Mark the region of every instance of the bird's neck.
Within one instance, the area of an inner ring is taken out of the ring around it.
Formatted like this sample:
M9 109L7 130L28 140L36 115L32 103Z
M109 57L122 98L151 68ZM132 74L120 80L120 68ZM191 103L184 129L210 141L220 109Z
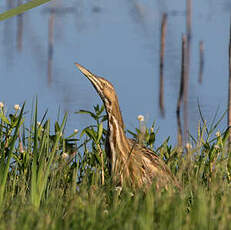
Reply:
M113 105L109 107L106 107L106 109L108 117L108 128L109 130L108 135L111 136L111 139L112 137L115 143L115 140L119 142L120 144L121 140L120 139L126 140L126 138L124 130L124 124L122 116L118 103Z
M124 124L122 116L119 105L117 97L116 99L112 104L104 103L105 107L108 117L108 126L113 120L114 124L116 120L117 126L122 128L123 131L125 127ZM108 127L110 128L109 125Z
M111 170L112 174L116 174L117 171L118 173L120 169L119 167L124 164L121 163L126 161L127 157L124 153L129 153L130 149L130 148L127 137L126 137L124 129L124 125L121 113L119 109L119 107L117 107L117 109L113 111L114 110L107 110L108 118L108 133L107 138L108 154L110 155L111 161ZM117 163L120 162L120 164Z
M116 116L112 113L108 113L108 123L109 135L114 136L114 140L116 137L116 139L120 138L117 136L125 136L124 125L122 118L122 116L120 117Z

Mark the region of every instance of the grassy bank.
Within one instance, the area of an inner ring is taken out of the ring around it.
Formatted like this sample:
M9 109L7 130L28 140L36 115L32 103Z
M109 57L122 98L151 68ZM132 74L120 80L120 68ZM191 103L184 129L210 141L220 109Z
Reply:
M160 146L155 146L156 129L153 127L144 129L144 124L140 124L140 128L134 132L128 131L133 136L142 140L145 145L153 149L164 159L183 186L182 191L169 190L155 191L154 185L148 192L130 190L126 188L115 187L111 182L107 167L108 162L104 151L105 131L102 124L106 120L103 107L96 106L92 112L86 111L80 111L91 117L93 125L88 127L81 131L74 130L68 137L64 129L67 118L66 114L61 122L50 122L46 117L46 113L38 122L37 113L37 106L35 106L32 116L24 113L24 106L20 108L16 106L11 114L7 113L4 106L0 106L0 229L151 229L229 229L231 217L231 198L230 193L231 167L230 156L227 146L228 132L220 133L217 129L217 123L213 122L208 129L206 122L202 119L198 128L198 132L184 148L169 145L167 140ZM102 185L102 170L104 174L105 185ZM30 124L27 128L25 120L30 120ZM100 155L101 150L103 154L103 160Z

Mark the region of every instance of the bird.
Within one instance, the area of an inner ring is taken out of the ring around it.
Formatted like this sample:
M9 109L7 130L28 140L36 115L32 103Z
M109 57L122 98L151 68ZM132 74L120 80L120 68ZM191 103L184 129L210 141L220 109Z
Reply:
M109 168L113 183L120 187L129 186L135 188L141 188L148 189L155 181L155 188L158 190L162 188L168 189L170 185L178 188L182 187L180 185L165 162L152 150L144 146L136 140L127 138L125 132L125 127L121 112L117 95L114 86L109 81L104 78L91 73L88 69L77 63L74 64L91 83L100 97L104 104L107 116L107 121L108 125L105 145L105 151L109 161Z

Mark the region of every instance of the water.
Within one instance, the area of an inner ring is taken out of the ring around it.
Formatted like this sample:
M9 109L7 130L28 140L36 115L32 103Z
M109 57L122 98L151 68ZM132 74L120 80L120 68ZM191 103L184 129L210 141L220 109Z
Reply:
M17 49L17 17L9 19L0 25L1 39L0 50L1 88L0 101L7 103L9 110L16 104L27 102L27 110L30 110L33 97L38 96L39 102L40 120L44 111L49 108L48 117L52 120L56 120L58 108L63 112L68 111L70 115L67 126L68 133L77 128L81 129L91 122L87 116L72 113L81 109L91 110L93 105L101 102L94 89L75 67L73 63L77 62L83 65L93 72L106 78L113 83L117 91L126 127L132 130L138 126L137 115L143 114L149 127L155 119L159 130L157 142L161 143L167 136L171 136L170 142L175 144L177 131L176 114L176 106L180 83L181 59L181 35L186 32L185 17L185 1L157 0L153 1L137 0L80 1L72 0L66 1L56 0L27 12L23 16L23 26L22 49L20 53ZM220 116L226 109L228 91L228 50L229 28L231 4L228 0L217 1L213 0L193 0L192 5L192 33L189 93L189 124L191 133L195 136L198 123L200 118L197 106L198 100L206 120L210 121L219 105ZM164 98L166 113L165 119L161 117L158 104L160 32L161 16L165 11L168 15L164 77ZM49 81L47 76L48 60L48 26L50 19L50 7L55 7L54 26L54 44L51 79ZM199 59L199 40L204 41L205 53L205 62L202 85L198 85ZM15 1L0 4L1 12L16 5ZM226 123L225 119L219 128L224 129Z

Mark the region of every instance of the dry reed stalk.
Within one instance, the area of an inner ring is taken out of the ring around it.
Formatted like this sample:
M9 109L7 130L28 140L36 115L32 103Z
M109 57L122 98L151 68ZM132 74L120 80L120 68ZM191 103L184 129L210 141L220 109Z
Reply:
M48 85L50 85L52 80L52 71L53 55L54 38L54 28L55 14L53 10L51 10L49 18L48 29Z
M184 86L185 68L185 62L186 44L186 39L187 39L185 35L183 35L182 38L182 46L181 67L181 76L180 87L178 99L177 104L176 114L177 118L178 136L178 145L181 146L182 146L183 142L182 137L182 128L180 116L180 110L184 93Z
M165 113L164 104L164 78L163 74L164 62L165 44L166 31L167 21L167 15L165 12L162 17L161 30L161 38L160 57L160 77L159 94L159 105L161 113L161 114L164 118Z
M189 78L190 64L191 38L191 26L192 8L192 1L190 0L185 0L187 1L186 8L186 24L187 38L186 45L187 49L185 55L186 53L186 58L184 80L184 93L183 97L184 103L184 141L185 143L188 142L188 126L189 128L188 119L188 98Z
M189 69L188 65L189 67L188 60L188 48L187 46L186 53L186 58L185 62L186 61L185 65L184 82L183 80L184 84L184 92L183 96L184 106L183 114L184 113L184 138L185 144L188 140L188 125L189 127L188 122L188 88L189 76L189 72L188 67ZM186 44L188 41L187 39Z
M19 52L22 50L22 43L23 27L23 14L19 14L17 17L17 48ZM18 0L17 4L18 6L22 4L22 1L20 0Z
M186 25L187 37L189 41L191 38L192 18L192 0L186 0Z
M229 42L229 76L228 91L228 127L230 127L231 125L231 24L230 22L230 27ZM229 129L229 150L231 146L231 129Z
M199 66L199 74L198 81L201 85L202 84L202 80L204 67L204 46L203 41L200 41L199 46L199 53L200 51L199 56L199 61L200 59Z

